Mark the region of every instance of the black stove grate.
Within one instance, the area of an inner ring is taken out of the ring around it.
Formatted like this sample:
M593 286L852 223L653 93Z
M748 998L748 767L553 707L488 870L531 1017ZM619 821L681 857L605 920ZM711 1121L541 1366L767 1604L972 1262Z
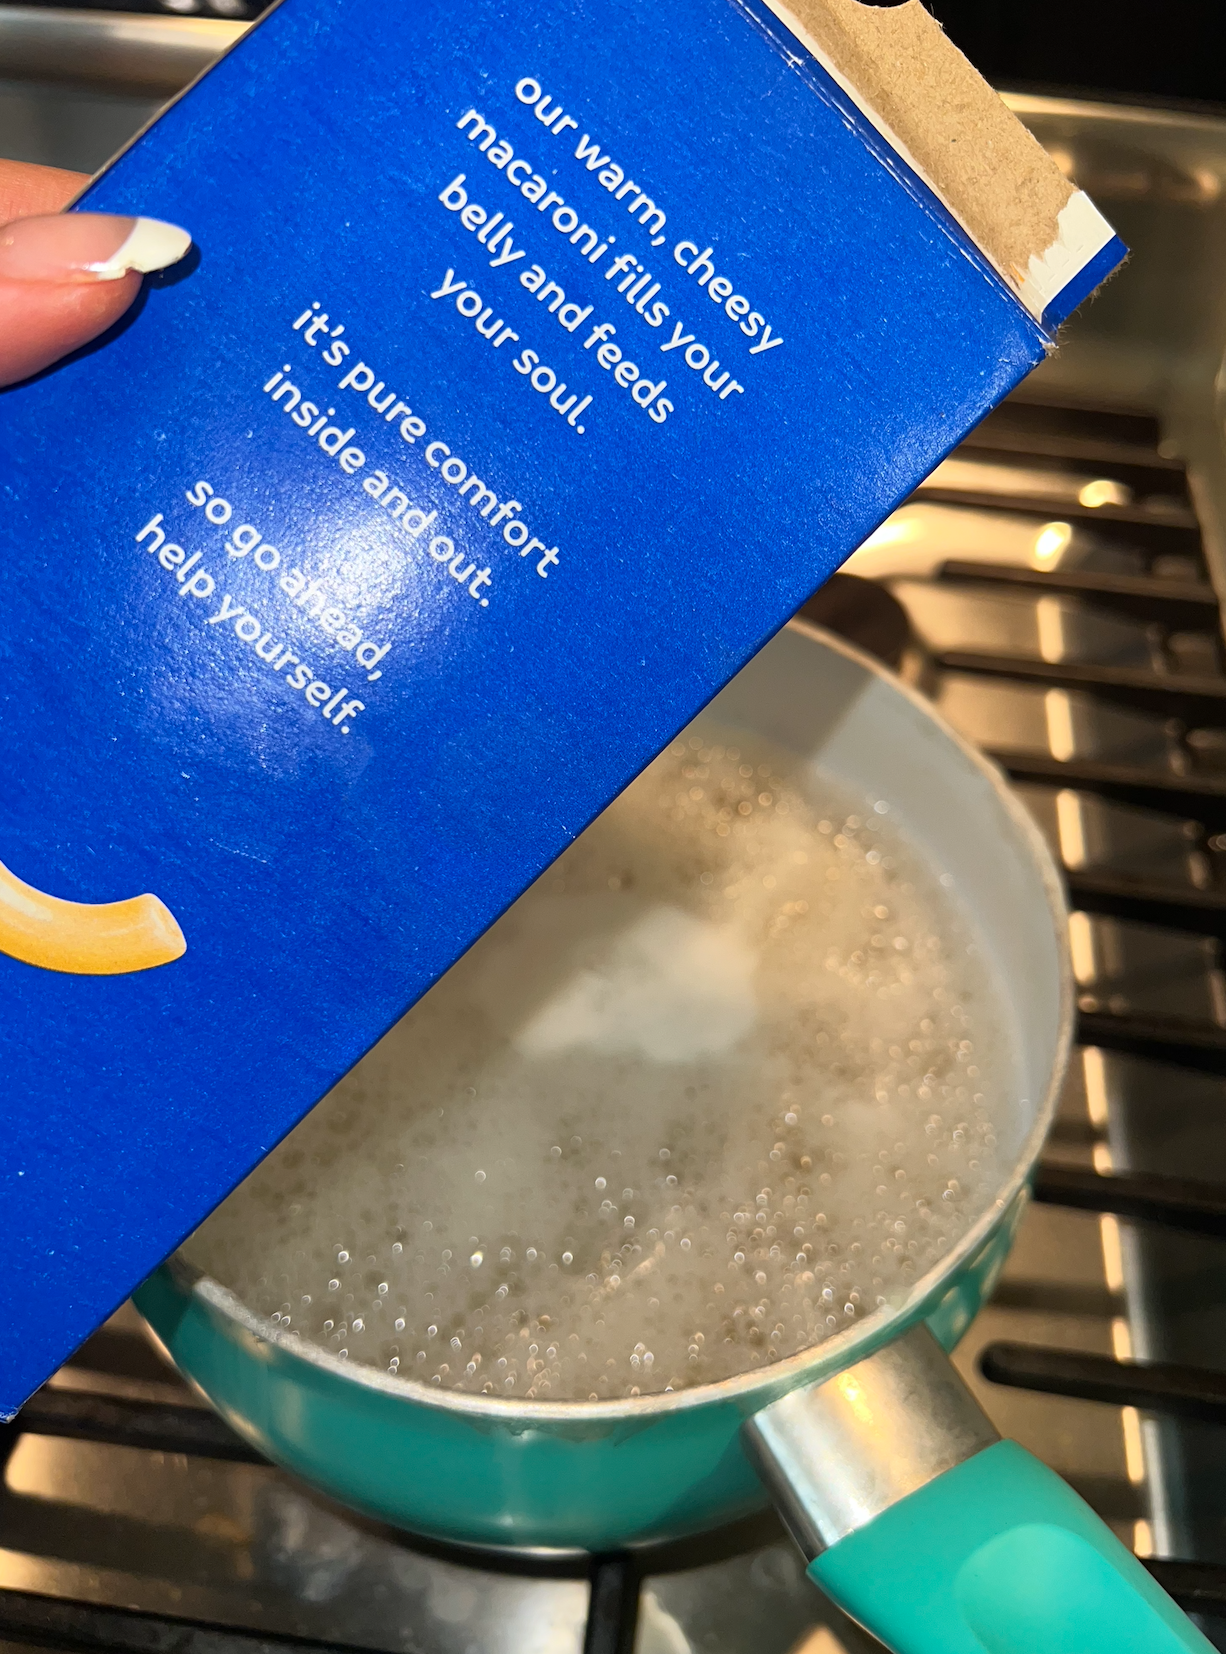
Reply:
M1041 1162L1032 1188L1035 1201L1093 1212L1105 1213L1203 1235L1226 1239L1226 1186L1152 1174L1131 1172L1103 1174L1093 1170Z

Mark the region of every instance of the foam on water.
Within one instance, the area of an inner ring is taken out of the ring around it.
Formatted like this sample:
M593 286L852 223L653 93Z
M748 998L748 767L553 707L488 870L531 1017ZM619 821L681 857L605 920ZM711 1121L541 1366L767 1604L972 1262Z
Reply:
M289 1332L408 1380L519 1398L582 1399L635 1395L717 1380L793 1353L905 1295L989 1203L999 1174L996 1122L1009 1117L1007 1025L956 905L892 827L886 804L849 796L775 749L712 729L682 739L654 763L188 1241L187 1256Z

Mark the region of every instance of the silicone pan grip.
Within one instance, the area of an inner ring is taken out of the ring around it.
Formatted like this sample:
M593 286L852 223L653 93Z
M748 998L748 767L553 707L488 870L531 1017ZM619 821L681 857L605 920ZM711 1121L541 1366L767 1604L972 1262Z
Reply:
M1015 1443L1001 1440L947 1471L823 1552L810 1566L809 1575L840 1606L898 1654L1186 1654L1215 1654L1211 1645L1085 1503L1049 1469Z

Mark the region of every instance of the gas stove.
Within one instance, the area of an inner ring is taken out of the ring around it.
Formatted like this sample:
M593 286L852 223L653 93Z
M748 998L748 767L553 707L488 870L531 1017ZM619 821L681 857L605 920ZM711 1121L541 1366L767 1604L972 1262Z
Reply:
M1070 940L1079 988L1080 1042L1028 1215L994 1298L972 1327L956 1359L999 1428L1042 1456L1080 1491L1226 1651L1226 765L1226 671L1219 600L1226 592L1226 462L1222 431L1226 302L1217 274L1226 237L1226 121L1017 96L1009 100L1072 177L1099 200L1134 250L1130 264L1068 328L1062 350L974 433L805 610L884 656L1009 772L1065 869L1074 911ZM426 1544L343 1511L260 1460L176 1377L125 1308L0 1433L0 1654L33 1645L90 1654L241 1654L321 1646L422 1654L861 1654L878 1646L823 1602L773 1517L662 1550L602 1557L477 1554ZM237 24L0 6L0 62L26 80L0 87L0 150L61 164L92 165L239 30Z

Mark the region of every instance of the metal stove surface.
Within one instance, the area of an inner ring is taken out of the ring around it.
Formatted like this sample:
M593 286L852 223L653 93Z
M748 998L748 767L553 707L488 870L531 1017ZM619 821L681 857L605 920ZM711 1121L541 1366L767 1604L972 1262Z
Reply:
M1064 348L970 439L849 565L875 582L866 607L847 582L819 597L818 612L886 654L1013 775L1069 876L1082 1037L1032 1206L994 1299L972 1328L956 1359L996 1422L1065 1475L1225 1646L1226 1536L1226 973L1226 690L1218 596L1226 591L1226 461L1222 439L1226 122L1017 97L1010 101L1069 172L1101 201L1135 251L1129 265L1069 328ZM664 1553L589 1559L500 1561L428 1547L342 1511L257 1459L163 1365L128 1308L109 1323L0 1435L0 1654L35 1645L92 1654L240 1654L323 1645L435 1654L855 1654L878 1646L822 1600L772 1518ZM0 6L0 39L27 43L4 60L8 73L43 76L0 91L0 147L30 158L71 163L56 134L96 147L123 135L91 124L88 100L120 90L161 96L211 48L201 36L170 38L171 20L139 20L149 38L95 18L59 57L22 8ZM88 68L99 28L110 31L110 80ZM57 60L91 93L49 87ZM133 97L129 128L147 112Z

